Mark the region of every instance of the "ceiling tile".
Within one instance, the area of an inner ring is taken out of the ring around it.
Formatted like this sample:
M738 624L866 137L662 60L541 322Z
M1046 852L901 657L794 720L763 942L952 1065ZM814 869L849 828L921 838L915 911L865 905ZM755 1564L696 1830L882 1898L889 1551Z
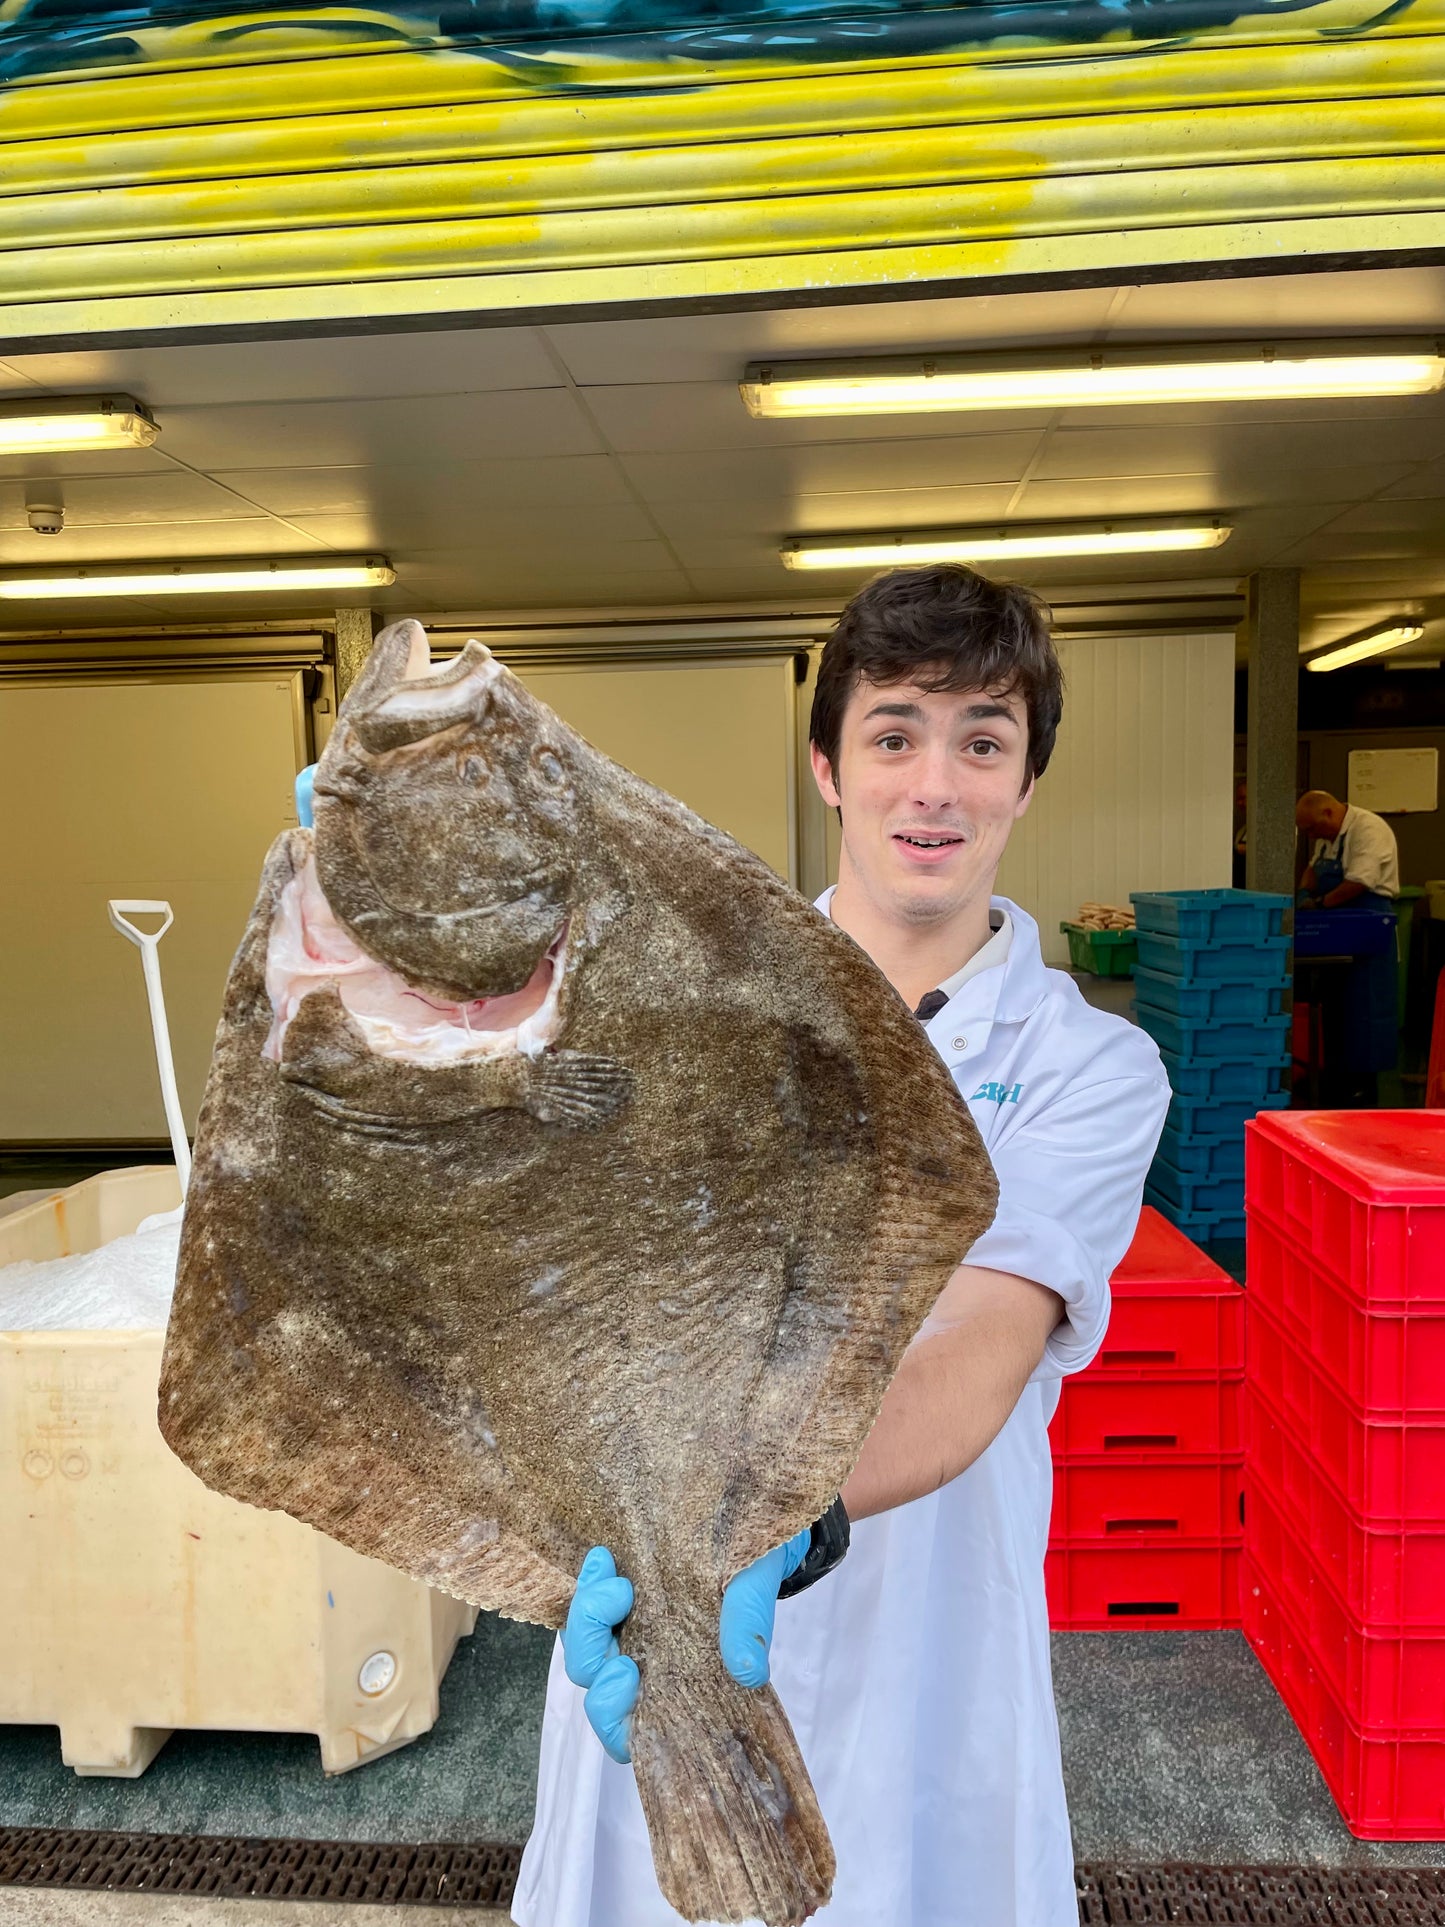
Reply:
M8 357L5 366L57 393L113 389L139 396L164 420L170 408L198 404L252 404L266 401L404 397L558 386L563 381L537 330L530 328L479 329L326 338L88 350Z
M717 535L730 536L753 534L776 537L781 534L876 528L889 530L974 523L1003 516L1018 486L1012 482L971 488L868 490L838 494L805 494L789 504L745 493L713 501L656 502L651 509L659 528L669 536Z
M599 452L598 440L567 389L528 389L481 395L422 396L412 399L259 403L255 405L168 409L161 441L169 454L201 470L390 463L455 463L479 458L557 456Z
M964 416L907 415L789 420L755 419L747 413L735 384L676 383L584 388L581 392L609 445L620 453L719 450L762 451L812 443L853 444L994 436L1015 439L1045 428L1053 417L1046 411L1002 411Z
M215 478L270 512L287 515L323 514L388 510L394 505L463 501L479 513L501 507L588 507L632 501L633 497L622 471L610 456L600 454L536 459L249 469L213 471Z
M57 536L38 536L28 528L0 530L0 565L43 568L81 562L179 561L218 556L273 556L320 553L320 545L310 546L303 537L285 535L269 517L246 519L232 518L207 522L129 524L122 527L67 527Z
M547 333L579 384L647 382L737 382L747 362L770 357L827 358L859 354L982 349L1028 342L1093 341L1104 324L1117 291L1107 288L1028 294L856 303L727 314L548 326Z
M817 445L771 450L635 455L620 458L627 474L650 504L734 499L744 495L778 503L785 510L808 495L1013 483L1022 476L1034 451L1036 436L1026 434L907 442Z
M1104 515L1231 513L1292 503L1337 503L1355 496L1372 497L1401 475L1400 465L1351 468L1304 468L1279 473L1263 463L1254 468L1241 463L1233 482L1210 474L1150 475L1112 479L1099 476L1029 482L1015 513L1020 520L1083 519Z
M1360 464L1386 468L1429 459L1440 449L1441 428L1431 421L1370 421L1224 425L1216 421L1189 426L1060 426L1051 436L1036 470L1036 480L1214 473L1226 488L1237 475L1241 486L1256 487L1262 477L1278 478L1283 488L1289 475L1313 469L1341 470Z
M1436 332L1445 309L1445 269L1428 267L1216 279L1199 282L1156 283L1132 288L1109 336L1111 340L1131 335L1191 339L1203 332L1267 335L1278 329L1294 335Z
M559 544L558 518L553 505L481 509L463 499L413 500L362 512L288 517L287 524L335 548L385 548L389 553L454 546L475 552L480 559L511 551L556 556ZM649 515L632 500L590 506L575 532L586 547L605 548L614 543L656 538L656 529Z
M173 471L174 465L158 447L67 453L0 453L0 479L21 479L66 478L86 476L122 478Z
M28 499L59 499L65 510L66 528L121 528L139 524L209 522L231 518L254 519L263 511L205 477L172 467L139 475L58 479L51 485L43 481L0 481L0 529L27 528L26 507Z

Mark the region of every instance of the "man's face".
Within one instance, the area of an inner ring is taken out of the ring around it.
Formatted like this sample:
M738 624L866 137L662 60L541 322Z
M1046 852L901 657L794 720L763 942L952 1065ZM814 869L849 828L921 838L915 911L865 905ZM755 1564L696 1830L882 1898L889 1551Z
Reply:
M845 709L835 770L813 745L813 770L825 803L841 808L845 859L861 886L880 908L914 922L946 921L981 892L988 893L1014 823L1026 810L1033 790L1026 778L1027 720L1023 698L982 691L930 692L910 683L858 683Z

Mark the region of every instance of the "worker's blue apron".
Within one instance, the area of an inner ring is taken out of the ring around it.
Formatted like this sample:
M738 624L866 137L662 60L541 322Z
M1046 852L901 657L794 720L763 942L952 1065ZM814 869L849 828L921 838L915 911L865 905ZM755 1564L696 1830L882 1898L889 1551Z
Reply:
M1346 994L1346 1068L1359 1073L1394 1067L1397 1048L1397 968L1393 945L1387 954L1356 957ZM1316 896L1321 899L1346 881L1341 857L1322 855L1313 862ZM1384 892L1367 891L1340 908L1395 910L1395 900Z

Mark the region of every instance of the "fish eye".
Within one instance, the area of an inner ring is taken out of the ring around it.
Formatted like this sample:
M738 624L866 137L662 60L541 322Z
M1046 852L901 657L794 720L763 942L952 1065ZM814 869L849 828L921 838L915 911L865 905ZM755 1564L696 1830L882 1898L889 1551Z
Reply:
M464 782L480 787L487 783L490 774L486 761L480 755L469 753L459 758L459 774Z
M567 776L565 768L560 758L552 749L544 746L533 752L532 763L534 768L544 781L553 786L561 786L566 782Z

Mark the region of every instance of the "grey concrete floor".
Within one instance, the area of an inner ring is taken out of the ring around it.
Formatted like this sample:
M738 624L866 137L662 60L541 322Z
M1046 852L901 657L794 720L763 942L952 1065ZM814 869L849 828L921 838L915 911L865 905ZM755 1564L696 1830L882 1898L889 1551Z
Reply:
M0 1887L0 1927L427 1927L507 1927L509 1915L496 1909L438 1909L431 1906L372 1906L347 1903L219 1900L191 1895L170 1896L122 1893L97 1893Z
M1119 1864L1196 1861L1215 1864L1445 1867L1445 1843L1373 1843L1350 1835L1289 1713L1239 1632L1055 1634L1053 1659L1066 1781L1077 1859Z

